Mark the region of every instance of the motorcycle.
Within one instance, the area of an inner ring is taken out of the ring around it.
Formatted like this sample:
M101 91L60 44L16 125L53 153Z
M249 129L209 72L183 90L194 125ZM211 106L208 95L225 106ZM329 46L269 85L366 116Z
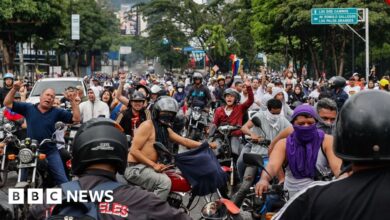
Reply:
M193 107L191 111L191 113L189 117L189 121L187 129L187 135L186 135L189 139L196 140L203 140L205 136L204 131L207 125L207 118L204 118L202 114L202 109L199 107Z
M81 125L70 125L69 127L68 125L64 136L66 148L69 153L73 152L72 151L72 144L75 136L80 126Z
M255 185L259 181L261 174L263 170L262 167L267 165L269 160L268 155L268 147L270 143L269 139L258 142L254 142L249 139L251 138L246 137L247 141L251 142L251 152L243 154L243 159L246 166L242 182L238 190L234 196L233 200L236 205L241 207L244 200L251 187ZM253 158L249 158L253 156L260 157L262 162L261 166L252 162Z
M283 185L278 184L278 182L274 177L267 192L264 192L261 197L257 197L254 187L250 187L249 194L247 194L242 207L243 210L251 213L253 219L271 219L273 215L281 209L286 203L289 198L287 191L283 189ZM244 162L250 166L258 167L268 174L267 170L264 168L262 156L258 154L249 154L244 155Z
M268 148L270 141L266 139L263 140L258 143L255 143L248 138L248 141L252 142L251 151L252 152L243 154L243 161L247 166L245 170L244 178L243 182L234 199L236 205L241 206L243 210L250 212L254 219L270 219L287 201L289 197L287 191L283 189L283 185L278 184L277 178L272 178L271 186L268 192L263 193L262 197L260 198L255 195L254 186L260 179L262 172L269 174L265 167L268 163L269 159L268 154ZM251 120L256 127L260 128L263 137L267 137L262 128L260 118L254 117Z
M8 155L13 154L18 154L19 152L19 148L20 142L18 138L15 134L18 130L18 129L14 122L8 121L6 123L2 125L0 131L0 135L3 140L2 142L4 145L3 151L3 155L1 156L0 175L0 187L2 187L7 183L8 177L8 173L12 171L17 171L16 164L15 162L8 159Z
M229 177L230 194L232 194L233 188L236 184L236 159L239 155L233 155L231 143L230 139L231 135L231 132L241 129L241 126L223 125L217 128L213 127L210 130L209 135L210 133L211 142L217 141L218 145L216 152L217 157L225 172L229 173L230 179Z
M39 144L37 140L26 138L20 141L18 139L19 145L19 154L8 154L8 160L17 162L17 168L18 174L17 181L14 188L20 188L25 189L24 192L27 193L27 189L32 188L49 188L54 186L55 184L50 175L48 171L46 158L46 154L42 153L40 149L43 146L50 143L56 144L59 143L55 138L53 133L53 137L50 139L44 139ZM14 206L14 212L18 219L26 219L27 215L29 211L29 205L25 200L25 204ZM64 124L61 122L57 122L55 126L56 130L63 129ZM59 144L64 144L63 142Z
M179 169L173 167L173 165L171 169L164 171L164 172L171 180L172 185L167 201L171 206L177 209L183 209L188 215L193 208L199 203L197 202L195 206L191 207L194 201L197 196L191 192L192 187L186 178L184 177ZM154 147L159 154L159 158L165 158L164 162L165 161L171 161L171 164L176 164L175 163L173 158L174 156L161 142L155 142ZM219 199L216 201L219 201L223 204L229 204L226 213L233 216L239 216L239 208L230 201L226 199L222 198L221 193L220 195L218 188L216 191ZM191 196L190 197L186 205L183 200L186 194ZM211 203L209 196L204 196L205 201L206 200L207 204ZM205 211L205 216L207 215L207 211ZM205 209L206 205L203 209ZM203 211L201 214L203 215Z

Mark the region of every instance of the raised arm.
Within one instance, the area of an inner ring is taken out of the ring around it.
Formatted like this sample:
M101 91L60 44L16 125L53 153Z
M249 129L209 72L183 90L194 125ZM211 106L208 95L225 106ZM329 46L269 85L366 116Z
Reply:
M75 123L79 123L81 121L81 117L79 105L80 101L81 101L77 94L74 92L70 92L68 95L68 99L70 100L72 111L72 121Z
M121 76L120 81L117 92L116 97L123 105L128 106L129 104L129 99L125 97L122 95L123 89L125 82L125 75Z
M17 91L19 91L22 85L22 82L20 81L16 81L16 83L15 81L11 90L10 90L4 100L3 105L8 108L11 109L12 109L14 100L14 97Z

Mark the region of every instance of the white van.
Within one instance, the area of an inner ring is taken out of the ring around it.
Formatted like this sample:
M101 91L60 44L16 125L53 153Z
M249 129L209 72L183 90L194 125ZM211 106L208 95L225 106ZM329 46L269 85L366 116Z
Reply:
M46 78L38 80L34 85L26 101L27 102L32 103L34 104L39 102L39 98L42 91L47 88L52 88L55 90L56 94L56 98L57 98L61 99L66 88L71 87L75 87L81 85L84 91L83 92L85 97L87 94L87 88L83 80L83 78L75 77L62 77L60 78Z

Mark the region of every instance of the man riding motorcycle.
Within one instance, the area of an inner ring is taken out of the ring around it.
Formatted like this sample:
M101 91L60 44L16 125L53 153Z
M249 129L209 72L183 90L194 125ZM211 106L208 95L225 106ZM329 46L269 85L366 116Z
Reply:
M185 105L189 108L186 112L187 121L186 122L187 133L186 137L194 139L201 139L206 130L206 126L208 125L208 114L212 102L212 98L208 87L202 84L203 78L202 74L198 72L195 72L192 77L193 81L193 84L190 89L185 100ZM192 116L193 108L199 108L201 117L197 119L199 123L195 123L200 126L192 128L190 125L190 121L192 124Z
M194 148L199 147L202 143L188 139L187 139L175 133L171 128L176 115L179 109L178 103L173 98L166 96L161 96L154 105L152 116L152 120L148 120L141 124L137 130L133 139L131 148L128 157L128 161L129 165L126 170L124 175L127 181L136 185L138 185L150 191L154 191L155 194L163 200L167 199L171 186L171 181L167 175L162 172L168 169L170 167L160 163L157 152L154 147L154 142L160 142L166 146L169 146L170 141L183 145L189 148Z
M186 103L189 108L188 112L187 110L187 115L191 115L191 108L195 107L199 107L204 110L204 111L202 115L207 118L207 113L211 104L212 100L209 89L205 86L202 84L203 78L202 74L198 72L195 72L192 78L194 83L190 89L186 98Z
M388 189L390 182L390 171L389 167L390 153L390 119L388 116L388 107L390 104L390 95L386 92L373 90L360 92L349 99L344 105L339 114L337 121L337 132L335 136L334 149L337 156L352 163L352 174L348 177L339 181L325 182L319 182L302 191L293 199L288 202L273 219L296 219L307 220L330 219L334 220L355 219L363 220L376 219L388 219L388 205L390 201L390 192Z
M283 129L291 125L289 121L282 115L282 102L277 99L272 99L268 101L267 105L268 111L260 111L253 116L251 120L244 124L241 130L245 135L250 135L251 139L251 143L246 144L239 157L237 161L237 168L240 179L242 183L233 201L234 201L236 205L241 206L244 199L250 188L253 184L257 171L257 167L249 167L247 170L247 167L243 160L244 154L247 153L254 153L262 155L264 157L268 155L268 151L266 147L253 145L263 140L271 140ZM257 120L261 123L259 128L252 120Z
M319 176L325 171L331 170L335 176L339 176L342 161L334 155L332 144L333 140L332 136L326 134L321 130L317 129L316 125L318 117L313 107L308 105L299 105L294 111L291 122L295 131L285 139L280 140L276 145L270 155L269 162L266 167L267 173L263 172L260 180L256 185L256 194L260 196L267 191L271 180L284 165L286 168L286 175L284 183L284 187L288 192L291 197L296 193L312 183Z
M224 98L227 106L222 106L216 109L214 116L213 123L217 128L223 124L227 124L237 126L241 126L243 123L243 119L245 112L247 112L248 108L253 104L254 98L253 92L249 80L245 83L248 93L248 99L244 103L240 104L240 94L234 89L230 88L225 90L224 94ZM241 144L239 138L243 133L239 130L232 132L231 137L231 143L233 155L234 154L238 156L241 150Z
M260 111L253 116L251 120L244 124L241 130L244 134L251 136L252 141L258 142L258 141L266 139L271 141L284 129L292 125L290 123L285 117L284 118L281 112L282 108L282 102L277 99L270 99L267 104L267 111ZM241 152L240 156L238 159L237 164L239 176L242 181L243 178L246 165L243 162L243 154L251 152L251 144L247 144ZM258 118L261 123L261 128L255 126L253 122L252 123L253 118Z
M343 77L339 76L334 76L328 81L332 99L337 103L337 105L338 109L342 109L341 108L347 99L349 98L348 94L344 91L344 87L346 86L346 81Z
M150 111L144 108L144 104L146 100L146 98L143 93L136 91L135 90L131 96L128 108L124 111L119 114L117 120L116 120L123 128L125 133L134 137L134 134L136 130L140 125L143 122L150 119L151 117Z
M217 103L216 102L216 107L219 107L223 105L224 101L223 96L224 92L227 88L227 87L225 83L225 76L221 75L219 75L217 79L217 82L218 84L214 91L214 95Z
M3 102L6 96L11 89L12 89L14 81L14 75L11 73L5 73L3 77L4 83L4 87L2 88L0 88L0 106L3 107Z
M78 182L82 190L90 190L102 184L110 183L117 185L112 194L113 202L99 202L95 203L97 215L99 220L140 219L165 219L169 220L174 219L191 219L188 215L172 208L167 203L162 201L154 195L131 185L116 183L116 173L123 174L127 164L126 157L128 150L128 144L125 136L121 131L120 126L111 120L103 118L95 118L83 124L78 131L75 137L73 148L72 171L79 177ZM92 219L85 216L79 218L70 215L77 213L69 213L64 210L70 207L65 204L54 206L48 204L42 205L33 205L30 209L30 215L27 219L47 219L47 217L59 217L60 213L63 214L61 219ZM73 203L74 207L81 204Z

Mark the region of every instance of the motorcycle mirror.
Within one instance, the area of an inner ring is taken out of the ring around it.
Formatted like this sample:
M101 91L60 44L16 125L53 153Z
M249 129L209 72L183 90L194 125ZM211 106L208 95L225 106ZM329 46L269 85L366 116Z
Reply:
M57 130L61 130L65 128L65 124L64 123L59 121L60 122L56 122L55 125L55 129Z
M217 126L216 128L215 124L211 124L209 128L209 137L213 136L214 135L216 130L217 130Z
M251 119L253 123L256 127L260 127L261 128L262 127L261 122L261 121L258 117L254 117Z
M253 112L249 112L249 118L252 119L253 117L257 112L255 111L251 111Z
M243 155L243 159L244 163L251 166L255 166L260 167L264 169L264 163L262 155L254 153L244 153Z
M154 143L154 147L158 152L162 152L166 154L171 155L171 152L160 142L156 142Z
M201 212L201 216L205 219L226 219L227 217L227 210L226 208L222 203L218 202L209 202L202 208Z

